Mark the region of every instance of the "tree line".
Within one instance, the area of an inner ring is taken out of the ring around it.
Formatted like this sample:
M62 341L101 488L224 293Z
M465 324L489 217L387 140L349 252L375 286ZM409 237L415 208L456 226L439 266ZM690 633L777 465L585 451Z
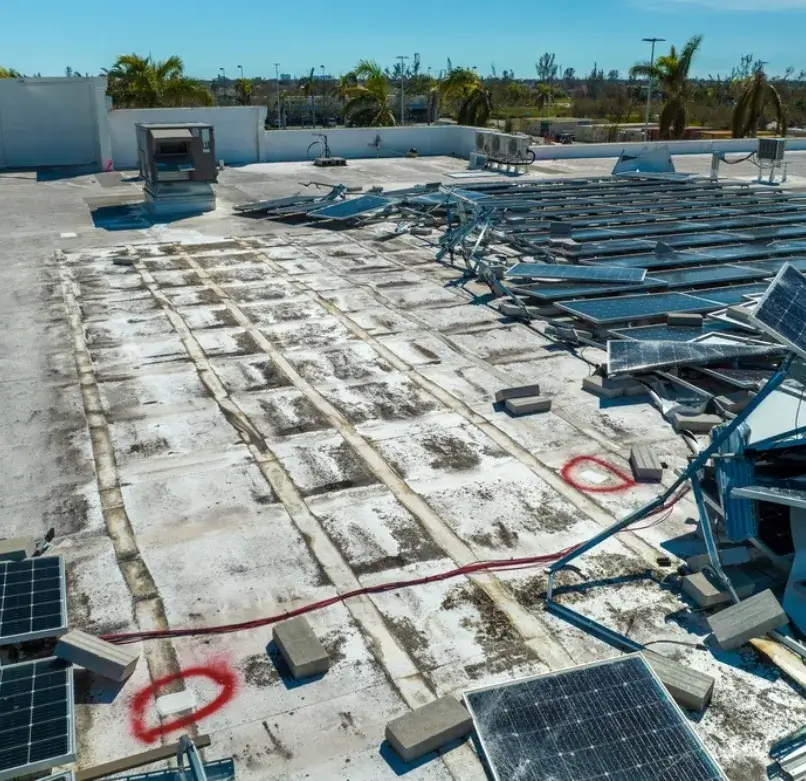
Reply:
M182 59L177 54L161 61L131 53L119 56L110 69L104 69L114 108L132 108L213 105L224 87L238 105L250 105L259 90L261 101L277 106L282 117L284 107L294 95L309 105L311 120L315 123L317 99L335 102L345 124L356 126L394 126L399 115L390 103L393 91L401 81L407 94L426 97L426 116L430 122L443 115L467 125L485 126L492 120L549 113L602 119L616 124L641 120L647 82L652 78L654 102L659 103L658 122L660 139L681 139L690 123L731 130L733 137L752 136L774 123L776 134L785 134L789 124L806 124L806 70L794 78L794 68L788 68L782 76L769 77L764 62L746 54L728 77L691 78L691 69L704 41L698 34L679 49L674 45L652 63L637 62L623 79L616 69L606 73L595 64L590 74L579 78L573 68L561 69L554 54L545 52L535 64L536 79L515 80L513 71L504 70L499 76L493 63L490 76L482 77L474 67L454 67L448 58L447 69L434 76L422 72L418 54L411 66L399 61L391 69L362 58L352 70L336 79L317 79L314 68L295 84L270 96L265 88L270 80L240 78L229 82L222 77L209 83L187 76ZM0 67L0 78L21 76L12 69ZM67 68L66 75L81 75Z

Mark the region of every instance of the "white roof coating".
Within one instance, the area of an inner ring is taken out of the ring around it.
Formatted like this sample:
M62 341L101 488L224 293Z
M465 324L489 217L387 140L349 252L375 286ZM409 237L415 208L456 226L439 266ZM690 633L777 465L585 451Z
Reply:
M206 758L234 757L239 781L388 779L480 781L486 777L472 740L405 767L383 741L386 722L442 695L615 656L616 650L543 611L544 566L458 577L337 601L346 591L443 573L481 560L544 556L585 540L663 490L645 483L615 493L586 493L564 482L560 471L576 456L594 456L627 473L630 445L651 442L667 466L665 482L687 462L688 449L658 413L641 399L610 406L580 388L592 367L526 325L513 323L472 298L488 290L472 282L459 287L460 270L437 264L427 237L389 236L395 224L336 230L235 216L232 204L293 193L314 169L302 164L261 164L221 172L216 212L171 223L107 231L82 199L116 195L87 176L62 179L0 173L0 317L4 334L0 366L3 535L56 533L51 550L67 560L70 626L98 635L203 628L265 619L329 599L335 603L305 615L331 657L328 674L304 683L293 681L271 642L271 627L143 641L144 661L122 687L76 673L78 769L150 749L185 732L212 736ZM660 523L620 535L576 562L582 574L562 573L557 582L570 588L557 599L641 643L673 639L690 645L656 645L654 649L717 678L713 703L693 727L733 781L755 781L763 775L770 743L806 721L806 702L776 669L745 649L715 654L697 647L706 633L705 616L660 581L675 570L656 565L658 555L682 557L702 551L689 520L697 512L688 496ZM447 158L351 161L345 169L316 170L316 178L366 186L434 181L466 164ZM516 419L492 406L496 389L536 382L553 403L549 413ZM613 160L539 162L530 177L609 173ZM189 689L197 701L190 724L174 730L181 713L160 718L151 691L161 696ZM790 181L806 181L806 155L792 154ZM581 468L595 485L614 478L592 461ZM709 158L677 158L678 170L708 170ZM605 353L585 347L584 359L601 364ZM749 178L754 172L741 164L734 173ZM133 265L112 264L121 255Z

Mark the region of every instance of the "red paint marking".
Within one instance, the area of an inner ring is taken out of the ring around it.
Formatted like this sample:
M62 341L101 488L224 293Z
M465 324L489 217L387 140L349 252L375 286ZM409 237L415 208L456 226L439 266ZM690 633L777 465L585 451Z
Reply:
M612 464L597 456L587 456L583 455L574 458L565 464L559 473L565 482L581 491L591 493L615 493L623 491L635 486L636 482L631 476ZM592 463L616 476L620 481L617 485L591 486L581 482L573 476L573 472L581 464L587 462Z
M155 743L160 737L199 721L217 712L233 699L236 693L238 680L236 674L224 663L210 666L189 668L178 673L158 679L138 693L132 701L130 718L133 735L144 743ZM217 697L201 708L188 715L165 722L155 727L147 727L145 719L147 706L159 695L160 689L176 681L184 681L193 677L207 678L220 686L221 690Z

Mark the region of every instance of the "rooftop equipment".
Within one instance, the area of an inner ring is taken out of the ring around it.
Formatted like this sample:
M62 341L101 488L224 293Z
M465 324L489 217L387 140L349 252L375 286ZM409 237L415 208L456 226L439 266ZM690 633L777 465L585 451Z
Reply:
M146 205L149 210L158 214L170 214L209 211L215 209L215 196L211 186L217 179L214 134L214 126L202 123L158 124L137 123L136 127L140 173L145 182Z

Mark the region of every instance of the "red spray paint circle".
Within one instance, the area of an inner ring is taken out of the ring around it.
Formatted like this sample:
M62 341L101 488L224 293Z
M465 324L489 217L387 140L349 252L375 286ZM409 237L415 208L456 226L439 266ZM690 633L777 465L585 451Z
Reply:
M635 486L636 482L631 476L612 464L597 456L583 456L575 457L565 464L559 473L565 482L583 492L590 493L615 493L623 491ZM612 474L620 481L614 485L590 485L579 481L573 474L579 465L584 463L591 463Z
M237 675L224 664L212 666L195 667L158 679L142 690L134 697L131 707L131 726L133 734L142 742L148 744L156 742L159 738L171 732L184 728L213 714L225 706L235 695L237 687ZM207 678L220 686L220 693L206 705L190 714L163 723L155 727L147 727L145 718L147 707L163 687L180 680L184 681L194 677Z

